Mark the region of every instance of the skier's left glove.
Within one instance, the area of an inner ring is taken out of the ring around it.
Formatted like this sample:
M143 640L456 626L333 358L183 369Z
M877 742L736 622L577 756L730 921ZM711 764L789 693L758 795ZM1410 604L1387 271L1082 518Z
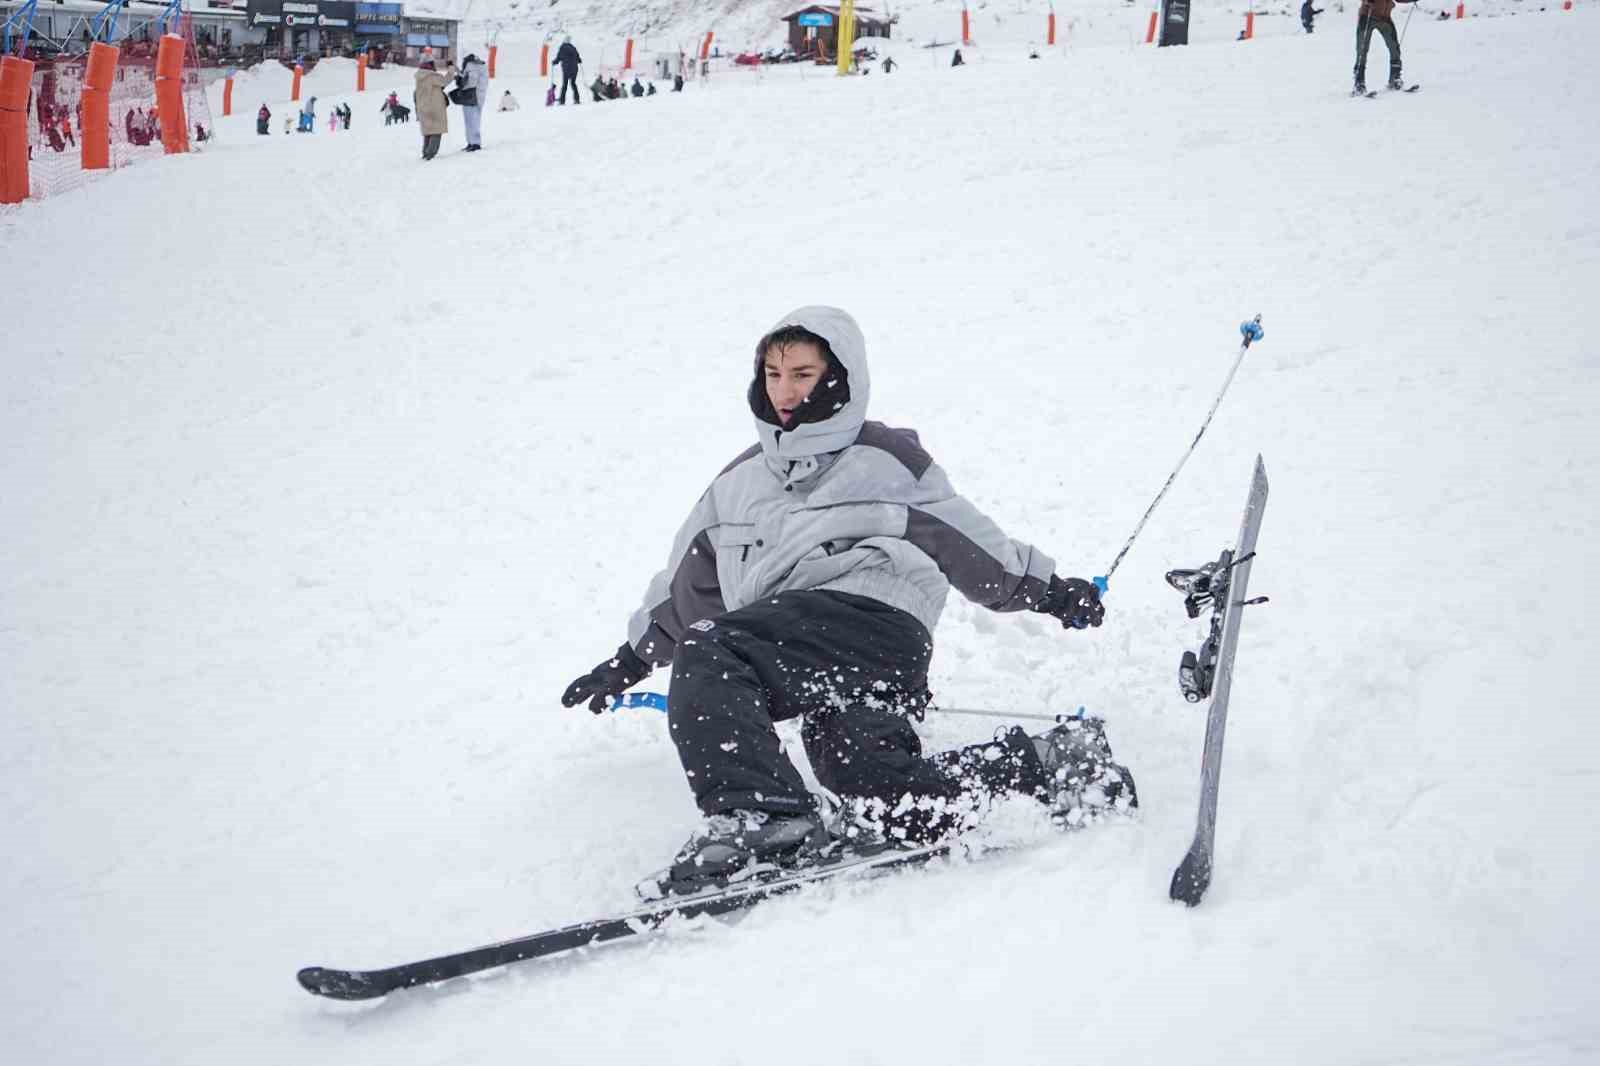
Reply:
M599 714L605 711L609 699L622 693L651 673L651 667L638 657L629 644L623 643L616 654L570 684L562 697L562 705L572 707L588 698L591 713Z
M1058 618L1064 627L1077 629L1102 626L1104 611L1098 587L1094 583L1078 579L1052 576L1044 596L1035 607L1036 611Z

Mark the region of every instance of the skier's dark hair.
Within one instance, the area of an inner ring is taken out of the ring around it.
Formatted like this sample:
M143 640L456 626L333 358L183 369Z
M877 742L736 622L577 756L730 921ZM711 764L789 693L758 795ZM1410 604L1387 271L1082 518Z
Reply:
M759 420L782 428L782 422L767 396L764 378L766 357L771 351L784 352L795 343L809 343L816 346L827 365L827 371L813 388L795 415L794 425L825 421L850 401L849 372L836 357L826 339L798 325L781 327L762 337L756 345L754 375L748 391L748 399L751 410Z

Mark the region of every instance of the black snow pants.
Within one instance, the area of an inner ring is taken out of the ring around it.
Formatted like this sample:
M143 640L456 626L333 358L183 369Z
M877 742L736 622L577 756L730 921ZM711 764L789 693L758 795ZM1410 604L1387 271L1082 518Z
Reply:
M982 797L1014 792L1044 797L1047 778L1031 740L1018 728L993 741L923 758L921 742L909 718L928 705L927 672L932 652L931 636L912 615L867 597L824 590L784 592L693 626L675 648L669 701L671 734L700 810L708 815L742 808L789 815L811 811L815 803L798 771L783 752L772 722L803 716L802 741L818 781L899 838L914 841L934 839L969 823Z
M1367 58L1373 31L1378 32L1385 42L1390 58L1389 83L1400 83L1402 67L1400 45L1395 25L1390 18L1376 18L1364 17L1358 19L1354 76L1355 84L1364 86Z
M569 86L572 88L575 104L581 103L581 90L576 79L578 69L575 67L570 70L563 68L562 73L562 80L559 101L562 106L566 103L567 90Z

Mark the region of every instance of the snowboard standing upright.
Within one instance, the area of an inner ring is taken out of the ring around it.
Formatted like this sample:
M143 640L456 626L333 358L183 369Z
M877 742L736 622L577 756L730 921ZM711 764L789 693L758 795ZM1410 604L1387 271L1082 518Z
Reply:
M1268 483L1263 462L1258 455L1235 550L1223 552L1218 561L1194 571L1172 571L1167 580L1184 593L1191 618L1197 616L1200 607L1209 602L1213 610L1209 637L1198 654L1187 652L1180 670L1180 682L1191 703L1211 696L1205 739L1197 827L1187 854L1174 872L1169 891L1170 898L1196 907L1210 884L1222 753L1234 661L1243 609L1253 601L1245 601L1250 570L1268 492Z

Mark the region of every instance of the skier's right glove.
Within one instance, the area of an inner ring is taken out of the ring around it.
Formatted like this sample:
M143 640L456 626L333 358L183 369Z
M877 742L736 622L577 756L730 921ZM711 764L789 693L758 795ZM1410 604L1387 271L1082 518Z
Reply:
M1062 578L1052 576L1044 596L1033 609L1060 619L1064 627L1077 629L1102 626L1104 611L1098 587L1091 582L1075 578Z
M592 670L570 684L562 697L562 705L572 707L588 698L591 713L598 714L605 712L610 698L621 694L651 673L651 667L638 657L629 644L623 643L613 657L599 664Z

